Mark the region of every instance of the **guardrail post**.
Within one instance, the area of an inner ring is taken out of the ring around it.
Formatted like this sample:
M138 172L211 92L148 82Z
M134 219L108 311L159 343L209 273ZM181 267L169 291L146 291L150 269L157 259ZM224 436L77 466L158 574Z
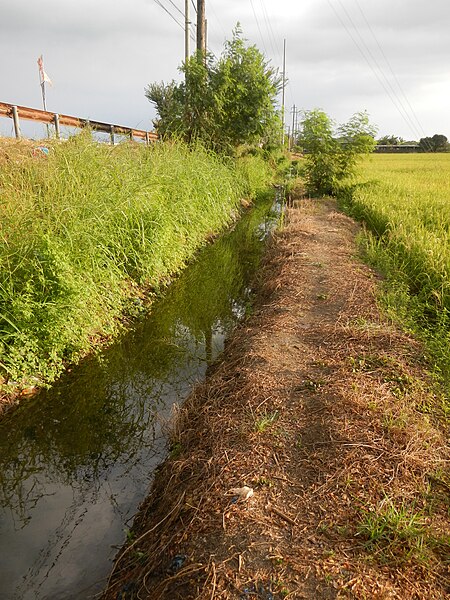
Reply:
M59 119L59 115L55 113L54 116L54 121L56 138L59 140L60 138L60 128Z
M114 125L111 125L110 128L110 137L111 145L115 146L115 138L114 129Z
M150 140L148 131L146 131L145 136L146 145L149 146L150 144Z
M134 130L130 129L129 134L130 141L133 141L133 131Z
M13 121L14 125L15 135L17 139L21 139L22 135L21 134L20 124L18 111L17 106L12 106L12 111Z

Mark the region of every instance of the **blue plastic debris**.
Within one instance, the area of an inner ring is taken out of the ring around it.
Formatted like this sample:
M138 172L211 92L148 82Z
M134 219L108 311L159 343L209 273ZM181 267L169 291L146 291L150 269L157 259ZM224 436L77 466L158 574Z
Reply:
M266 600L274 600L275 597L270 589L271 586L269 582L267 589L262 583L258 583L256 587L254 583L244 588L240 596L240 600L249 600L253 599Z
M49 148L41 145L33 149L33 156L46 156L46 158L49 154Z
M117 600L126 600L133 597L134 596L133 592L137 590L136 582L132 581L123 585L117 596Z
M171 562L167 570L170 573L174 574L176 573L180 570L184 563L187 557L184 555L176 555L171 561Z

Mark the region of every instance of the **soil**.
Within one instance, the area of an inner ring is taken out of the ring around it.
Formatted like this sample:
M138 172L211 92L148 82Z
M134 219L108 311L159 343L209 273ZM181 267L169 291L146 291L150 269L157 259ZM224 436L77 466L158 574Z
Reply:
M137 515L129 543L119 554L103 599L323 599L346 598L442 599L450 596L449 457L441 395L427 369L422 345L383 316L377 305L381 279L357 258L357 224L338 211L334 201L302 199L289 208L283 229L274 236L258 280L254 312L235 332L220 359L168 425L172 442L171 455L158 471L151 492Z

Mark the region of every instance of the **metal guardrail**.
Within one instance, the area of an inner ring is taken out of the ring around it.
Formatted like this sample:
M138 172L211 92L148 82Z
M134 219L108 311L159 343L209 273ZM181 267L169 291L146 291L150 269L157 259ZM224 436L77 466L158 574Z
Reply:
M55 113L47 111L0 102L0 117L13 118L15 135L18 139L22 138L20 123L20 119L40 122L48 125L50 124L55 127L55 134L58 139L60 138L60 126L66 126L82 128L88 127L95 131L106 133L110 135L111 143L114 143L114 138L115 134L126 135L132 139L137 138L145 140L147 144L158 139L158 135L154 132L136 129L72 116Z

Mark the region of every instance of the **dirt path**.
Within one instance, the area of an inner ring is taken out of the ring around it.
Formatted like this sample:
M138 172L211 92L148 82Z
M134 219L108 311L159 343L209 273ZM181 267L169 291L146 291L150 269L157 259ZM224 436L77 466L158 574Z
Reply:
M289 210L287 226L275 239L261 276L255 312L238 330L205 383L197 388L172 425L173 448L171 457L159 471L151 494L136 520L133 539L118 560L105 598L192 599L364 598L441 599L450 595L449 495L448 456L443 425L436 417L440 401L424 369L422 347L381 318L374 300L378 278L355 257L357 225L337 211L332 201L301 201ZM233 488L251 487L254 494L244 501Z

